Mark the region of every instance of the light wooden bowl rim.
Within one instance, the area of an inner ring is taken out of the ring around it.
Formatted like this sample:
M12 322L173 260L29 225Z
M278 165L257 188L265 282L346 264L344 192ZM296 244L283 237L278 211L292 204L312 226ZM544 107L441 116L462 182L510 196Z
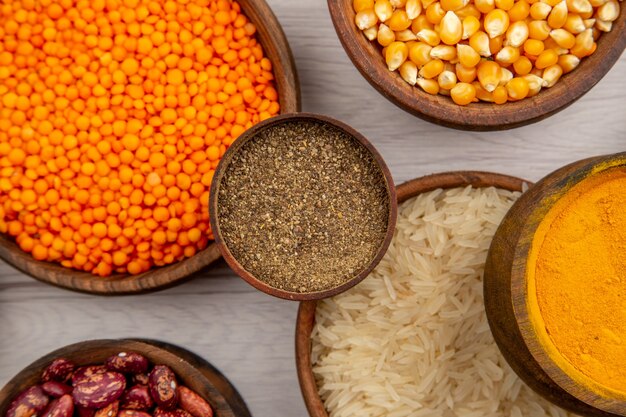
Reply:
M324 115L303 112L276 116L256 125L241 135L231 146L220 161L214 175L211 188L209 205L211 226L218 248L231 269L252 286L265 293L279 298L296 301L315 300L330 297L345 291L362 281L380 261L386 252L392 237L397 215L397 209L395 188L392 176L383 158L372 144L360 133L345 123ZM236 153L244 144L254 139L259 133L276 125L302 120L324 124L341 130L363 146L371 154L381 171L384 178L390 201L387 223L387 232L370 264L351 279L336 287L323 291L303 293L292 292L273 287L256 277L245 269L232 254L225 243L222 236L217 213L219 189L224 174Z
M404 110L430 122L457 129L482 131L510 129L539 121L569 106L587 92L610 70L626 47L626 36L622 36L626 27L626 7L621 7L620 15L613 25L613 29L599 38L596 52L581 61L580 65L572 72L563 76L556 85L531 98L499 105L484 102L474 103L464 107L455 105L450 98L442 95L430 95L417 86L411 86L402 79L397 72L389 72L377 45L367 40L354 23L355 14L351 0L328 0L328 6L338 37L352 62L369 83L385 97Z
M165 289L183 282L193 274L218 260L221 256L216 244L212 242L204 249L193 256L173 264L152 269L139 275L122 275L118 274L108 277L99 277L90 273L67 268L55 263L39 261L21 250L14 240L0 233L0 258L19 270L42 282L74 291L102 295L124 295L142 293ZM282 114L300 111L301 105L300 90L295 62L288 42L280 23L265 0L238 0L244 13L257 27L257 35L267 57L272 60Z
M455 171L424 176L404 183L397 187L397 196L399 204L420 194L441 188L446 189L462 187L469 185L480 188L493 187L514 191L522 191L529 182L516 177L496 173L476 171ZM311 355L311 334L314 324L317 301L305 301L300 304L297 316L295 337L296 357L296 367L301 390L310 417L329 417L320 396L312 370Z

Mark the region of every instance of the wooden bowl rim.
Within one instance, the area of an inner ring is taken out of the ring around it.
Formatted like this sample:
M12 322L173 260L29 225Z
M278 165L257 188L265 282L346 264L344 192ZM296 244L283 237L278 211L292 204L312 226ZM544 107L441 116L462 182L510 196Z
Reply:
M622 7L618 19L614 21L612 30L599 38L596 52L582 60L579 66L573 72L564 75L556 85L549 89L542 90L538 95L516 102L508 102L503 105L481 102L463 106L456 105L447 96L427 94L416 86L411 86L403 80L397 72L390 73L385 64L378 46L366 39L354 22L355 13L350 0L327 0L331 17L338 36L352 62L366 80L385 97L404 110L430 122L461 130L489 131L510 129L539 121L569 106L592 88L611 68L615 64L626 47L626 37L622 35L626 27L626 13Z
M190 278L195 273L218 260L221 256L215 242L210 243L207 247L193 256L166 266L154 268L139 275L117 274L107 277L100 277L87 272L67 268L55 263L34 260L31 255L22 251L12 238L0 233L0 258L15 268L42 282L58 287L78 292L101 295L129 295L166 289L181 283ZM286 36L277 18L265 0L238 0L243 12L257 27L257 36L267 57L270 51L278 58L273 60L274 74L284 74L275 80L279 96L281 114L301 111L301 92L294 58Z
M513 264L520 267L511 269L511 295L514 315L522 337L528 349L535 360L554 383L574 397L583 402L602 411L619 415L626 415L626 398L621 400L605 396L581 384L554 363L539 340L529 316L527 303L528 293L526 276L527 266L527 256L531 248L535 232L545 216L552 208L568 191L582 180L614 168L626 167L626 152L617 154L592 157L569 164L549 174L538 182L523 199L518 200L517 204L522 204L529 209L529 214L525 219L514 248ZM610 391L597 384L596 390ZM585 380L592 382L589 378L582 376Z
M280 298L294 301L315 300L330 297L345 291L362 281L380 261L386 252L392 238L397 215L397 209L395 188L392 176L383 158L372 144L360 133L345 123L325 115L303 112L297 113L285 114L271 118L254 126L242 134L231 146L224 155L215 171L211 187L209 207L211 226L217 246L223 257L234 272L255 288L267 294ZM370 152L381 171L385 180L390 202L387 223L387 231L374 257L368 266L351 279L336 287L324 291L301 293L291 292L273 287L255 277L242 266L232 254L222 238L217 213L219 187L225 172L236 153L244 144L254 139L259 133L276 125L300 120L311 121L331 126L342 131L358 142Z
M424 176L405 182L397 187L397 195L399 204L420 194L441 188L446 189L462 187L469 185L480 188L493 187L514 191L524 191L526 185L531 185L532 183L523 179L503 174L479 171L453 171ZM297 315L295 337L296 359L296 367L301 390L310 417L329 417L319 394L316 381L312 371L311 354L311 334L315 321L315 314L317 301L305 301L300 303Z
M144 355L154 363L150 358L156 355L161 357L158 364L164 364L170 366L174 371L178 381L183 381L184 385L191 386L190 381L195 380L204 387L204 392L199 394L210 403L217 417L252 417L245 403L236 389L217 368L196 354L178 346L156 340L140 339L94 339L75 343L56 349L33 362L17 373L0 391L0 414L4 414L10 403L18 393L31 386L38 383L42 371L55 359L62 357L75 360L77 355L83 355L91 353L104 356L102 360L96 363L102 363L106 357L104 352L98 354L99 350L124 351L133 351ZM205 366L215 373L214 377L216 381L224 391L224 394L197 366ZM82 366L96 364L90 361L80 361L76 364Z

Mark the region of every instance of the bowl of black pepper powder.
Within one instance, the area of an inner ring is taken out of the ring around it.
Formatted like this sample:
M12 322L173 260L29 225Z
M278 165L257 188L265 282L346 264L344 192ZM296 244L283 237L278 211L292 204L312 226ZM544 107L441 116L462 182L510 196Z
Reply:
M325 116L304 113L277 116L256 125L241 135L231 146L221 160L213 179L209 204L212 230L223 257L235 272L254 287L273 296L291 300L310 300L326 298L345 291L363 280L379 262L388 248L395 226L397 211L395 189L390 172L381 156L366 138L344 123Z

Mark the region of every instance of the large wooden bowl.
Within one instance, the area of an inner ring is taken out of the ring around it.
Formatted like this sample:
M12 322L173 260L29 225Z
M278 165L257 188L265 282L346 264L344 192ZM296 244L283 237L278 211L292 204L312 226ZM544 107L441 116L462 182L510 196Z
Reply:
M486 263L484 279L484 298L487 315L493 335L502 353L512 368L533 390L559 406L585 416L626 416L626 402L604 397L577 383L552 361L540 342L530 321L527 306L526 263L536 229L555 202L577 183L591 175L618 166L626 166L626 153L592 158L573 163L550 174L536 184L515 203L503 220L494 237Z
M379 46L367 39L355 24L355 14L351 0L328 0L328 7L338 36L344 48L356 67L372 86L388 99L406 111L431 122L458 129L479 131L484 130L503 130L521 126L539 121L567 107L591 89L610 69L619 58L626 46L626 13L622 4L620 16L613 24L612 31L604 34L599 39L596 52L583 60L575 70L563 76L559 82L551 88L542 90L539 94L531 98L499 105L485 102L473 103L467 106L458 106L447 96L426 94L420 87L407 84L397 72L391 73L384 62Z
M167 266L153 269L138 275L115 275L104 278L87 273L62 267L58 264L34 260L30 255L25 253L8 236L0 235L0 258L22 271L41 281L57 286L76 291L104 295L116 295L148 292L173 286L220 258L220 252L214 242L192 257ZM244 13L257 26L257 36L264 49L266 56L272 61L282 114L299 111L301 106L300 91L296 69L290 47L278 20L264 0L238 0Z
M4 416L7 409L12 400L21 392L31 386L39 383L42 371L55 359L61 357L69 359L81 366L85 365L102 364L106 358L123 351L131 351L139 353L148 358L153 365L160 364L169 366L175 373L179 382L193 390L210 403L217 417L252 417L244 401L231 383L213 366L195 354L176 346L157 341L147 340L122 339L120 340L95 340L77 343L56 350L34 362L20 372L4 386L0 392L0 415Z
M524 184L530 184L522 179L496 173L469 171L460 171L430 175L412 180L397 187L397 198L399 204L422 193L428 192L440 188L447 189L471 185L475 187L495 187L515 191L522 191ZM311 417L328 417L328 413L319 395L316 381L312 371L311 354L311 334L314 326L317 301L307 301L300 304L298 312L296 328L296 366L301 389L306 406Z
M396 222L397 210L395 188L391 174L383 158L374 147L363 135L344 123L327 116L309 113L295 113L274 117L256 125L245 132L235 141L224 155L216 170L211 187L209 206L212 230L219 250L230 267L244 280L259 290L273 296L289 300L301 301L322 299L336 295L352 287L362 281L380 261L386 252L392 237ZM379 247L375 256L365 268L356 275L340 285L323 291L303 293L292 292L271 286L256 277L244 268L232 254L223 239L219 222L218 209L218 199L220 186L225 173L234 156L245 143L252 140L261 132L277 124L301 121L320 123L338 129L366 148L380 169L385 183L389 198L389 209L386 227L386 234Z

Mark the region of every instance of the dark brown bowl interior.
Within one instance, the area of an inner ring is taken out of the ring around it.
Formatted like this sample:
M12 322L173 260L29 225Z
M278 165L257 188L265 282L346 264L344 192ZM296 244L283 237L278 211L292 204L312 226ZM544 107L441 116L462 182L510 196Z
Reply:
M92 274L63 267L55 263L37 261L28 254L24 253L14 241L5 235L0 235L0 258L20 270L43 282L74 291L103 295L116 295L142 293L167 288L180 283L191 275L219 259L220 254L215 243L209 244L207 248L193 256L171 265L153 269L138 275L124 275L118 274L104 278ZM281 113L292 113L300 110L301 102L299 84L294 60L288 43L281 26L265 0L238 0L244 13L257 26L257 35L266 55L272 62L281 109Z
M222 255L231 268L242 278L257 289L271 295L284 299L301 301L326 298L342 292L357 284L368 275L371 270L376 266L386 251L393 234L397 213L397 209L394 184L391 174L383 159L370 142L362 135L347 125L341 122L326 116L308 113L295 113L275 117L267 120L253 127L244 133L236 140L223 157L215 173L211 187L209 208L211 220L211 227L215 236L215 240ZM235 153L247 142L254 139L259 132L276 125L300 120L315 122L330 125L346 133L362 145L371 153L384 175L390 201L386 235L377 252L376 256L371 261L368 267L361 271L355 276L341 285L324 291L304 293L291 292L273 287L258 279L244 268L231 253L223 240L217 214L219 187L225 172Z
M21 371L4 386L0 392L0 415L4 416L7 409L12 400L21 392L31 386L39 383L42 371L55 359L61 357L69 359L80 365L102 364L106 358L123 351L131 351L139 353L148 358L152 364L163 364L169 366L175 373L179 382L196 392L211 404L216 416L221 417L252 417L238 391L230 383L218 370L198 356L181 348L162 342L147 340L119 339L121 340L94 340L77 343L56 350L32 363Z
M516 102L508 102L502 105L483 102L473 103L467 106L458 106L448 97L441 95L431 95L423 91L420 87L407 84L397 72L391 73L387 68L377 43L370 42L357 27L354 21L355 15L351 0L328 0L328 7L338 36L344 48L356 67L372 86L388 99L406 111L431 122L453 128L465 130L503 130L521 126L539 121L567 107L585 94L606 74L619 58L626 46L626 37L624 33L626 26L626 12L622 6L620 15L613 25L611 32L605 33L599 38L597 49L594 54L582 60L578 68L562 77L552 88L544 89L536 96Z
M471 185L475 187L495 187L515 191L522 191L524 184L531 184L519 178L495 173L471 171L458 171L431 175L415 179L402 184L397 187L397 199L399 204L422 193L428 192L439 188L447 189ZM317 301L306 301L301 303L298 312L296 327L296 366L301 390L306 406L311 417L328 417L327 411L319 395L316 381L312 371L311 354L311 333L315 324L315 317Z

